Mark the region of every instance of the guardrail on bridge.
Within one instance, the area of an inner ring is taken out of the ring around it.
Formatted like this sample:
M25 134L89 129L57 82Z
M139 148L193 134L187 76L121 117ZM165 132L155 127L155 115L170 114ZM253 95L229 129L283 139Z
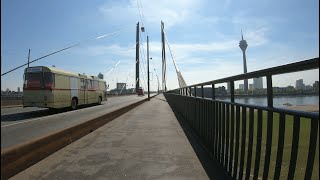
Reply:
M228 175L235 179L249 179L249 177L256 179L260 178L265 179L271 178L276 179L284 178L291 179L297 178L308 179L319 179L319 154L317 149L319 149L319 141L317 141L319 130L319 113L314 113L277 108L273 108L272 76L280 74L302 71L314 69L319 69L319 58L312 59L290 64L262 70L202 83L166 92L164 94L170 106L184 118L199 137L213 158L218 161L221 166L223 166ZM267 82L267 106L261 106L237 103L234 102L234 81L266 76ZM215 84L230 82L231 91L230 92L231 102L223 101L215 99ZM212 99L204 98L203 88L207 85L212 85ZM202 93L197 94L197 86L201 86Z

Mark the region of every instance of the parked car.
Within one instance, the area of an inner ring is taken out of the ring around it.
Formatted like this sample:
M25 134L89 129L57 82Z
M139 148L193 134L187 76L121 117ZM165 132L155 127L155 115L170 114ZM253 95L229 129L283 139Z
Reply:
M137 92L138 96L144 96L144 92L143 88L139 88Z

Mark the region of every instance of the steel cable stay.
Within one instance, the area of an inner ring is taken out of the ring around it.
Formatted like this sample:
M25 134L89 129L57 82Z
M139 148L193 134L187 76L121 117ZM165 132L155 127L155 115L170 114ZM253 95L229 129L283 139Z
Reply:
M141 75L144 77L139 79L142 81L143 81L144 87L145 90L147 86L146 85L146 84L145 80L146 78L143 71L142 71ZM139 64L140 65L140 69L143 67L141 66L143 65Z
M142 63L139 63L139 68L142 69L141 74L141 75L144 77L139 79L144 82L145 87L144 88L146 87L145 81L145 77L146 78L144 74L145 74L144 68L142 67L143 65L142 64L144 63L140 64ZM140 57L143 61L142 53L141 52L141 48L139 48L140 54L141 57Z
M147 73L145 69L145 65L143 62L140 69L143 69L142 72L144 79L142 80L148 79L147 78ZM148 80L146 80L146 81L147 81ZM146 87L145 86L145 88L146 88Z
M146 57L145 56L144 47L143 43L141 43L142 47L142 55L143 53L142 62L145 69L145 63L146 59L145 61ZM141 36L141 34L139 34L141 39L142 39ZM141 49L140 50L141 52Z
M106 77L114 70L116 66L120 64L121 61L120 60L106 73ZM128 51L132 49L135 49L135 47L131 48L126 49L128 50ZM136 42L135 46L137 44Z
M142 25L143 28L145 24L144 21L145 17L142 9L142 5L141 1L137 0L137 5L139 13L139 17L141 21ZM146 30L147 37L148 36L148 32L146 28L145 30Z
M143 57L140 58L142 58L143 68L144 66L143 70L146 75L148 74L144 71L146 71L145 68L146 70L146 65L145 65L147 57L146 59L144 49L144 43L140 43L142 44L142 53L140 49L140 51L141 53L139 54L143 54ZM155 74L156 73L155 68L154 69ZM142 40L141 34L140 37ZM152 66L154 67L156 66ZM151 71L150 73L152 73Z
M153 70L156 74L156 70L154 70L158 68L157 67L154 63L153 60L152 62L150 58L149 61L150 62L151 62L150 64L150 68L153 68ZM142 36L144 37L144 41L146 41L146 35ZM142 42L142 46L145 46L143 44Z
M144 79L145 77L146 78L144 74L148 74L145 72L145 61L144 63L145 59L145 55L143 47L138 49L140 50L140 53L142 50L142 54L141 52L140 54L142 61L142 66L141 64L142 70L142 72L143 78L144 76L143 80L146 80ZM143 57L142 55L143 53ZM145 84L145 81L144 82ZM146 86L145 87L146 89Z
M174 59L172 51L167 37L165 31L164 32L164 36L169 49L169 50L173 63L174 64L177 76L180 89L181 88L186 87L187 85L181 73L181 72L178 67Z
M58 53L72 48L81 45L83 43L90 41L99 39L114 35L118 34L126 29L130 27L130 25L126 25L128 26L125 26L116 31L102 35L97 37L84 40L80 42L66 47L61 49L48 54L41 57L33 60L29 62L29 65L30 64L40 60L42 59ZM25 64L19 66L6 72L0 75L2 76L14 71L23 67L27 65L28 65L28 63L25 63Z
M106 73L105 77L107 77L114 69L119 63L120 65L120 60Z
M127 83L128 79L132 72L133 72L134 68L132 68L130 72L128 74L126 78L125 85L123 86L122 87L121 91L118 93L121 94L125 86L126 84L127 86Z
M141 1L137 0L138 15L139 13L138 18L140 19L142 27L143 27L146 32L145 34L144 32L144 41L146 41L146 36L148 36L148 30L144 28L145 24L144 22L145 18L142 8L142 4ZM145 69L146 64L145 66L144 58L145 59L146 59L145 56L144 50L144 46L142 42L143 51L144 59L142 59L142 62ZM151 61L151 65L153 68L153 70L156 74L156 66L155 66L153 61ZM142 37L140 33L139 32L139 36L142 41ZM146 72L145 74L147 74ZM148 60L149 62L149 59Z

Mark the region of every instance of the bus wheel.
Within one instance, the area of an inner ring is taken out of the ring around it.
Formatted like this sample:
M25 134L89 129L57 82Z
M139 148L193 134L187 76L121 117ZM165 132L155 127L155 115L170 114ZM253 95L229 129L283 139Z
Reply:
M98 103L100 106L102 102L102 98L100 96L98 99Z
M71 104L71 106L72 110L78 109L77 108L78 102L76 98L73 98Z

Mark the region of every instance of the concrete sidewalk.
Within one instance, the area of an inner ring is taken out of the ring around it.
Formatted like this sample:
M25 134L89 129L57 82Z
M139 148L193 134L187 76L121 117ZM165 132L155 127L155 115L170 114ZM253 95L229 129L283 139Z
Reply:
M189 142L184 132L163 95L158 95L149 102L143 104L84 137L55 153L15 176L11 179L131 179L179 179L183 180L188 179L209 179L197 156Z

